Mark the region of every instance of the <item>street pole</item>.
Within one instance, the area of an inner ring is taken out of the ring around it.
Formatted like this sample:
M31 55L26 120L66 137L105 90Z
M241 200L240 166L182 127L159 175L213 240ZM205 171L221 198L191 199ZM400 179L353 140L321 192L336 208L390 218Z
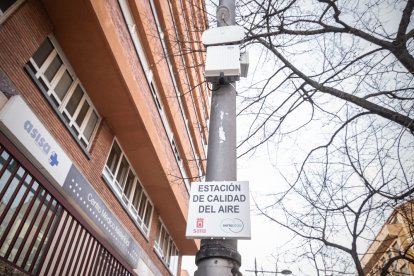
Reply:
M231 83L219 84L213 85L210 119L207 164L206 181L237 181L236 150L236 90L235 82ZM200 249L196 255L196 260L197 270L194 276L234 276L241 275L239 268L241 264L241 257L237 250L237 239L202 239ZM235 0L220 0L217 12L218 27L226 26L235 24Z

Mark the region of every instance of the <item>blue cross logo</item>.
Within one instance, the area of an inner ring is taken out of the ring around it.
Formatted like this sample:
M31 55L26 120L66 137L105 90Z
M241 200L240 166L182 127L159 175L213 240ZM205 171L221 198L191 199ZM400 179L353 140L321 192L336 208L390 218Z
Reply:
M59 163L57 156L58 155L54 152L53 151L49 159L49 162L51 166L57 166Z

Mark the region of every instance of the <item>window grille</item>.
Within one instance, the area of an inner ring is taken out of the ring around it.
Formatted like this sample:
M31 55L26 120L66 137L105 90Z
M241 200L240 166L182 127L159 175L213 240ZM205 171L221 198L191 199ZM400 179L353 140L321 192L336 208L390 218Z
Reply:
M32 175L29 171L18 162L4 147L0 144L0 261L31 275L132 275L111 253L56 200Z

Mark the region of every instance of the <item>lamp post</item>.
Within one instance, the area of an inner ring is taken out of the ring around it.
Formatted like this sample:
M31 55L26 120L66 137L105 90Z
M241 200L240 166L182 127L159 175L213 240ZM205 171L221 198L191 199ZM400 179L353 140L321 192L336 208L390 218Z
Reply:
M207 164L206 181L233 181L237 180L236 150L236 95L235 82L214 84L213 87L209 134ZM241 264L241 257L237 250L237 239L202 239L201 246L196 256L197 271L195 272L195 276L230 276L241 275L239 268ZM218 27L233 25L235 24L235 0L220 0L217 12Z

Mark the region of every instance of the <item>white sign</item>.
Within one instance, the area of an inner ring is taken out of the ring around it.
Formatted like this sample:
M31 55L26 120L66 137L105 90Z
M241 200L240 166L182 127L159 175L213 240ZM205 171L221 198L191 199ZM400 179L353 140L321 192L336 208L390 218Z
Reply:
M34 159L34 163L38 169L51 175L56 180L58 184L62 186L72 164L70 159L49 132L24 101L21 96L15 96L10 98L3 108L0 113L0 119L2 128L12 134L17 141L22 145L25 150L29 152Z
M227 238L250 239L251 235L250 222L249 185L247 181L224 181L220 182L195 182L191 184L191 188L189 210L187 222L186 235L187 238Z

